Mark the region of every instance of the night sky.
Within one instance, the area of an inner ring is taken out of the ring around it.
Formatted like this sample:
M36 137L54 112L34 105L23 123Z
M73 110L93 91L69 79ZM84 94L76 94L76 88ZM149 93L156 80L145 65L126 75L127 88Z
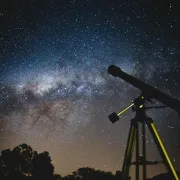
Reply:
M123 80L113 77L107 73L108 66L112 64L119 66L125 72L158 88L162 91L178 99L180 94L180 2L165 0L82 0L7 0L0 3L0 150L14 147L22 143L26 143L39 152L46 151L50 153L56 173L67 175L81 167L92 167L107 171L121 170L129 128L130 120L136 115L130 110L121 116L121 121L112 125L107 116L113 112L118 112L129 104L142 92ZM151 110L147 112L154 120L170 156L176 169L180 171L180 119L174 110L167 108L160 110ZM149 133L147 133L148 160L161 160L155 145ZM165 166L162 164L148 168L148 176L150 177L159 173L166 172ZM132 167L131 176L134 171Z

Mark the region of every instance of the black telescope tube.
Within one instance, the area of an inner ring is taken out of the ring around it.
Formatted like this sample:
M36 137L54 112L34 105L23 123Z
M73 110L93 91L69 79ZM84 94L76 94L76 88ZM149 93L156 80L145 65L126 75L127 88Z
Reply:
M146 98L146 95L151 98L154 98L162 103L167 106L171 108L177 112L180 113L180 101L162 92L156 88L149 85L124 72L118 67L114 65L110 65L108 68L108 73L115 77L118 77L126 81L137 88L140 89L145 96Z

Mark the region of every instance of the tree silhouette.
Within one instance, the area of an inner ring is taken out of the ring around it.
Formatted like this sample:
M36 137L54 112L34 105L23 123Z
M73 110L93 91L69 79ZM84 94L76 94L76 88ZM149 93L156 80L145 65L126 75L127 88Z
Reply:
M39 154L30 147L29 145L25 144L21 144L13 149L12 152L10 149L4 150L1 152L0 161L0 179L5 180L15 179L22 180L41 180L39 179L48 180L52 180L53 178L54 168L52 164L51 163L51 159L48 152L44 152Z
M32 175L33 167L33 162L34 158L36 158L38 154L35 150L34 152L33 149L29 146L26 144L22 144L14 148L12 152L17 160L16 161L17 166L19 166L18 172L19 171L26 175Z
M51 159L48 152L44 152L40 154L34 159L33 164L33 173L32 173L34 178L36 179L51 180L52 180L54 171L54 167L53 166L51 163Z
M174 180L174 177L169 173L164 173L157 175L152 178L146 180ZM177 170L178 178L180 174Z
M62 180L62 179L61 175L57 174L54 174L54 180Z
M76 171L71 174L73 175L68 175L64 177L61 178L64 180L97 180L101 179L106 180L120 180L122 179L121 174L121 172L119 171L114 175L110 172L106 172L99 170L95 170L94 168L84 167L82 168L80 168Z

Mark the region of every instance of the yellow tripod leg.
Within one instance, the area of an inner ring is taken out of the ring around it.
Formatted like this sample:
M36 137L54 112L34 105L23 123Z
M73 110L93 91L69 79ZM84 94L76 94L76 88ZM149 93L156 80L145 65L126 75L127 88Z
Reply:
M129 176L129 172L131 164L131 163L133 152L135 142L136 132L136 123L134 119L132 120L131 121L130 129L129 133L127 145L126 149L125 156L123 164L122 173L122 180L127 180Z
M171 172L175 179L175 180L179 180L178 176L169 157L167 152L160 137L153 121L151 119L149 123L149 121L147 121L148 128L149 126L150 132L151 132L153 136L155 141L157 144L159 148L160 153L163 155L167 163L168 167L168 168Z

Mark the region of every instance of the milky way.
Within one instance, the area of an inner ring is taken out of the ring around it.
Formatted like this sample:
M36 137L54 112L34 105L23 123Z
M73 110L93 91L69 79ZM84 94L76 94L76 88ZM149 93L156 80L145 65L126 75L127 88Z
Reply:
M110 171L115 171L121 169L129 127L129 121L134 115L131 110L122 116L121 121L114 125L109 122L108 115L113 112L117 112L131 103L141 92L122 80L111 76L107 72L108 65L114 64L120 67L123 71L144 81L177 98L180 96L179 78L180 74L180 59L179 55L180 45L179 36L180 28L179 9L180 5L169 2L158 2L154 5L149 1L130 2L126 1L84 1L75 1L42 1L12 2L2 5L0 15L4 26L0 28L0 57L1 63L0 70L1 74L0 81L0 123L1 149L12 148L21 143L25 142L38 151L48 150L54 162L55 171L63 175L70 173L79 167L88 166ZM180 128L179 118L175 112L168 108L160 110L152 110L148 113L155 121L169 153L177 169L180 170L180 157L178 152L180 148L179 132ZM151 137L148 133L147 147L152 152L148 154L149 159L160 159ZM161 164L159 168L153 167L149 176L166 170Z

